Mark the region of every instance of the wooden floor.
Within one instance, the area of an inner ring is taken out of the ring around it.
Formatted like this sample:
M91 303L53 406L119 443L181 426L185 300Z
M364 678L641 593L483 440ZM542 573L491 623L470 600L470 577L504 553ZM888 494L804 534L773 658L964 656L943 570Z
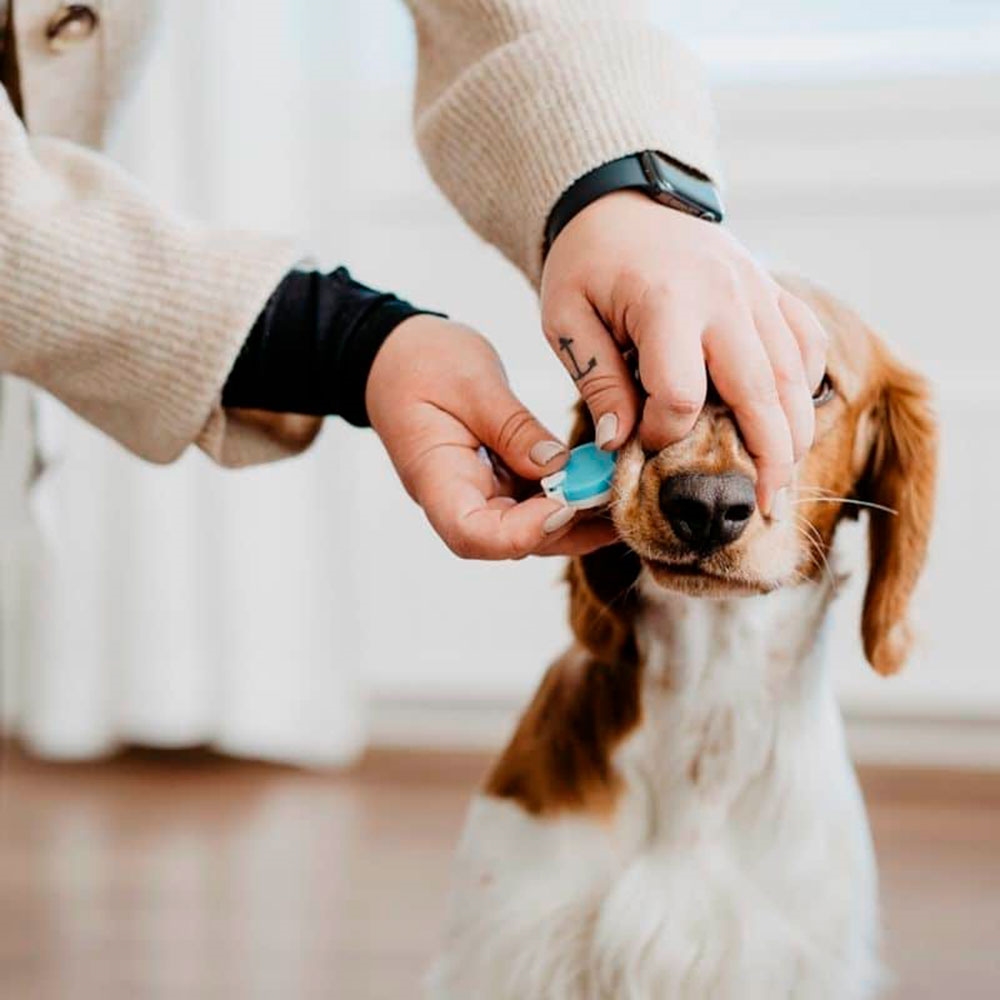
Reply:
M242 1000L412 1000L439 930L450 855L468 795L484 762L475 759L380 755L349 776L320 775L220 759L209 755L133 753L106 765L45 766L8 751L0 771L0 995L6 1000L159 1000L231 998ZM996 1000L1000 995L1000 779L973 776L877 773L865 777L881 868L889 955L899 980L893 996L910 1000Z

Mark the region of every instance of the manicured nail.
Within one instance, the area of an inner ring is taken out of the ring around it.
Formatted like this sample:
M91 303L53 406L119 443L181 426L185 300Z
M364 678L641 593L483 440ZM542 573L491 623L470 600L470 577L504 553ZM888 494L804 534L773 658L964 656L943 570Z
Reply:
M605 413L598 421L596 427L596 443L599 449L607 451L611 443L617 435L619 423L617 415L613 413Z
M783 487L777 492L772 500L771 505L770 518L774 521L781 522L787 520L790 515L791 507L790 491L787 487Z
M543 530L545 534L551 534L557 532L571 521L575 514L575 508L568 506L564 506L552 513L546 520L543 525Z
M528 453L530 458L537 466L544 467L558 455L566 451L565 446L558 442L553 440L543 440L533 445Z

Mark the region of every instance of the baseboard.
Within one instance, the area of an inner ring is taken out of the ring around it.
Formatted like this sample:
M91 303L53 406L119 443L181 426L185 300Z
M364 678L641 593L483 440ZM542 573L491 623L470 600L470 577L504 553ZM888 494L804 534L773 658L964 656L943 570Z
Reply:
M850 711L845 716L848 741L853 758L860 764L893 767L945 768L1000 771L1000 728L994 720L968 717L916 716ZM499 749L510 735L522 706L504 699L416 698L375 698L370 707L370 744L380 749L405 748L467 752L491 752Z
M854 759L860 763L875 765L986 770L1000 772L1000 727L995 719L982 717L944 716L909 716L847 711L845 717L848 741Z
M393 698L377 697L369 703L369 745L379 748L413 748L431 750L492 752L500 748L514 729L521 705L502 699L429 698Z

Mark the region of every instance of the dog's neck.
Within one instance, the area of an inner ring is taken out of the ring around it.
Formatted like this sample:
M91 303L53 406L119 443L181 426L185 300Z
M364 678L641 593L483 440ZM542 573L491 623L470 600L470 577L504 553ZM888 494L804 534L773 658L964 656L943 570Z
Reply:
M665 591L646 579L640 582L641 601L636 623L636 638L643 666L641 688L641 725L619 752L618 764L645 779L648 815L655 827L688 840L729 826L736 814L749 824L768 814L764 804L775 801L794 785L798 798L810 782L788 777L811 760L829 759L830 750L839 755L842 741L839 717L823 664L822 626L834 591L825 581L802 583L765 596L708 600Z
M642 600L636 623L636 638L647 684L666 688L679 695L722 689L730 693L742 691L765 695L776 700L797 699L819 671L821 661L823 624L835 590L825 578L790 586L767 595L716 599L690 596L664 590L644 574L639 583Z

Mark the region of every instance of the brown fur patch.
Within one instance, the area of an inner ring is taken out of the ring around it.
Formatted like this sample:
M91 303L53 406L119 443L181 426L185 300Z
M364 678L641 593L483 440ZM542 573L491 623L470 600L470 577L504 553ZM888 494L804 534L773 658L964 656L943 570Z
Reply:
M869 542L870 572L862 612L862 636L866 654L873 667L883 675L895 673L902 666L912 643L907 617L908 606L926 558L934 509L938 436L926 381L886 356L881 361L880 391L876 411L876 432L869 463L858 489L861 497L896 510L895 516L879 510L869 511Z
M612 753L619 741L639 723L639 667L637 663L612 665L598 661L579 648L573 648L550 668L510 743L488 777L485 790L489 795L513 799L532 814L551 814L567 809L605 815L612 810L620 782L612 761Z
M869 575L863 607L861 629L865 654L874 669L885 676L900 670L912 644L906 619L909 602L925 562L933 518L937 463L938 433L927 380L893 358L885 346L854 312L823 292L797 282L793 289L811 305L831 335L830 369L839 376L842 402L828 414L819 411L816 440L802 467L800 479L806 488L817 487L832 496L844 496L889 507L893 512L816 501L804 504L802 511L817 541L801 570L808 576L818 575L833 542L837 524L844 517L868 516Z

